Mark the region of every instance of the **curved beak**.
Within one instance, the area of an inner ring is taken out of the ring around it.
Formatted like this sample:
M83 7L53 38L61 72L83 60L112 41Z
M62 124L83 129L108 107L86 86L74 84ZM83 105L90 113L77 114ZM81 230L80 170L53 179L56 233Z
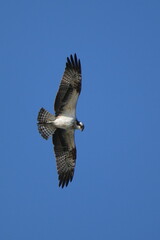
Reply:
M81 131L85 130L84 129L84 124L81 128Z

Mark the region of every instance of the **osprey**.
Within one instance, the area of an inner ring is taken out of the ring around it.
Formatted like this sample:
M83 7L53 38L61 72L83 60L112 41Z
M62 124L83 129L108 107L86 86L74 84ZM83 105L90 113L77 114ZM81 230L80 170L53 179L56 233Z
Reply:
M75 166L76 158L76 149L74 136L75 128L83 131L84 127L83 123L77 120L76 115L76 109L77 101L81 91L81 83L82 79L81 72L81 65L80 60L78 60L75 53L74 56L70 55L67 59L65 70L61 81L54 105L55 115L53 115L47 111L43 108L41 108L38 114L38 128L39 132L43 138L47 140L52 135L52 141L54 146L54 150L56 159L57 170L59 177L59 186L63 187L68 185L69 181L71 182L73 178Z

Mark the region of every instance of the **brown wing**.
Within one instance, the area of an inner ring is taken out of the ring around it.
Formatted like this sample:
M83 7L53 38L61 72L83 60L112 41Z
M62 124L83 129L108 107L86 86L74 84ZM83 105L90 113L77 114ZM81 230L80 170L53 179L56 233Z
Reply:
M57 129L54 134L53 137L54 150L55 152L57 166L57 170L59 177L59 186L62 186L63 189L63 187L68 185L69 181L71 182L73 178L75 165L76 159L76 148L74 138L74 130L69 130Z
M75 111L76 105L79 95L81 91L81 79L82 81L81 72L81 64L79 59L78 61L76 54L74 54L74 58L71 54L69 59L68 57L67 59L65 71L62 78L58 92L56 97L54 106L55 110L56 116L62 113L63 111L63 113L67 112L68 115L74 115L75 117Z

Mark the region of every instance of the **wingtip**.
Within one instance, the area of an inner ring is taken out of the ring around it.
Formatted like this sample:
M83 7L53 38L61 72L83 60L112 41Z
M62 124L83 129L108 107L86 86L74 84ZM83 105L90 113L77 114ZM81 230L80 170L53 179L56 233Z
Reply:
M76 53L73 54L70 54L70 57L67 57L66 68L72 68L70 67L77 69L80 74L81 72L81 65L80 58L79 60Z
M63 188L68 186L69 182L72 182L74 171L72 174L68 172L64 175L60 174L62 175L59 175L59 187Z

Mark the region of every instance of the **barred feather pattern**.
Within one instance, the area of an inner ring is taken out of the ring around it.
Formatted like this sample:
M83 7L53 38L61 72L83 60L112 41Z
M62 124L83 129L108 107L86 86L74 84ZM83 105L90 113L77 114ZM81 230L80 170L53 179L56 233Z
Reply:
M57 116L63 112L68 111L68 109L72 109L72 111L75 109L78 98L81 91L81 83L82 79L81 70L81 64L75 53L74 58L71 54L67 59L66 66L60 85L58 92L56 97L54 106L56 115Z
M39 112L38 117L37 119L39 123L47 123L49 121L54 121L55 120L55 116L54 115L50 113L46 110L43 108L41 108Z
M42 137L47 140L49 137L49 136L53 135L56 129L56 127L54 125L53 121L55 120L55 116L53 115L43 108L41 108L39 112L37 120L38 120L38 130Z
M73 178L75 165L76 155L76 150L75 148L70 151L68 153L68 151L58 154L56 154L57 162L57 169L59 177L59 186L62 186L63 189L63 187L68 185L69 181L71 182Z
M38 130L42 137L47 140L51 135L53 135L56 129L56 127L51 123L38 123Z
M76 162L76 148L74 140L74 130L69 130L57 129L54 134L53 137L54 150L56 158L57 167L57 171L59 176L59 186L63 187L68 185L68 183L72 181L74 173L74 170Z

